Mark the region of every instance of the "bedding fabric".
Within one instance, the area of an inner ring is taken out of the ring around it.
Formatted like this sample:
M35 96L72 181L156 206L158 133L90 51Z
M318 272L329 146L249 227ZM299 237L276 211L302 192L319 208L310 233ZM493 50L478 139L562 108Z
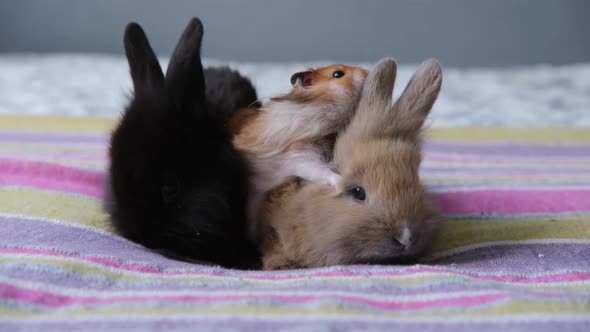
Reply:
M590 127L590 118L588 114L590 102L590 62L559 66L540 65L505 68L453 68L445 66L442 90L429 121L433 127L479 126L530 127L566 126L571 127ZM0 113L58 115L118 116L126 99L126 95L131 89L131 82L125 57L116 55L78 54L0 54ZM228 65L251 78L257 89L260 98L267 98L284 93L290 88L289 79L293 73L303 70L309 66L320 66L333 63L329 61L302 63L258 63L230 62L213 59L204 59L204 66ZM399 95L417 67L413 65L399 65L394 95ZM372 59L373 62L351 64L369 68L379 59ZM167 59L162 57L162 67L166 69Z
M431 253L417 266L339 266L316 269L272 272L232 270L175 261L159 256L115 234L100 206L107 156L108 134L114 121L105 119L10 116L0 116L0 331L114 331L205 331L209 330L298 331L384 330L389 331L589 331L590 321L590 129L510 129L493 128L431 129L421 175L448 217Z

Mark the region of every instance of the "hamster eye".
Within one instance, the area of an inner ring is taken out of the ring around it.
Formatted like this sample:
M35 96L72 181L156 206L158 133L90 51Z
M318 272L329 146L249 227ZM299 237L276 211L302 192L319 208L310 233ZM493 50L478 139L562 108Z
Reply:
M344 71L340 70L337 70L333 72L332 76L335 78L340 78L344 76L345 75Z
M358 200L359 201L363 201L366 199L366 195L365 191L362 187L358 186L355 186L350 189L350 193L354 199Z

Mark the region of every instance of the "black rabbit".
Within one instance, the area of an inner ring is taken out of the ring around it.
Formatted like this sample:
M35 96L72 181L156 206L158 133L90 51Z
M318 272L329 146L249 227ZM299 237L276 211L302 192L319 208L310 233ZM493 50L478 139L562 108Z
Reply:
M209 109L220 116L220 121L228 122L232 114L243 108L250 107L260 107L261 105L257 97L256 90L249 79L242 76L239 72L232 70L225 65L224 67L212 67L206 68L204 72L206 87L206 98L209 105Z
M226 130L226 122L228 114L257 100L256 93L249 81L227 68L210 70L208 80L220 89L207 90L200 54L203 26L199 19L193 18L184 31L173 53L165 77L142 28L136 23L129 23L125 30L124 43L133 83L134 94L111 138L109 175L105 205L112 218L114 225L123 236L169 256L192 261L205 261L231 267L249 266L257 261L259 255L245 237L246 222L245 213L248 169L245 162L232 146L230 137ZM206 93L215 94L208 101ZM237 88L235 94L231 89L232 85Z

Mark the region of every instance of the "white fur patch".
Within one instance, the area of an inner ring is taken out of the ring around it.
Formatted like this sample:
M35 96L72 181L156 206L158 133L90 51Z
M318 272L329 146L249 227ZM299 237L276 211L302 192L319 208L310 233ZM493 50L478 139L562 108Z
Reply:
M409 248L411 244L411 232L407 226L405 226L399 239L399 242L407 248Z

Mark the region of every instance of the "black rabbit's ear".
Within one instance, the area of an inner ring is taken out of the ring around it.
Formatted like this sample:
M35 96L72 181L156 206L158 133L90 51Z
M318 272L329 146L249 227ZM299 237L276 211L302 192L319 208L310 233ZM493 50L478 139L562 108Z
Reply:
M152 91L163 87L164 79L162 70L154 52L151 47L143 30L138 23L129 23L125 29L124 38L124 45L126 54L130 68L130 72L133 82L135 95L140 95L143 93L148 93Z
M197 18L192 18L185 29L171 57L166 74L166 85L169 93L178 107L193 107L199 105L203 105L205 101L205 84L203 70L200 53L203 34L203 27L201 21Z

